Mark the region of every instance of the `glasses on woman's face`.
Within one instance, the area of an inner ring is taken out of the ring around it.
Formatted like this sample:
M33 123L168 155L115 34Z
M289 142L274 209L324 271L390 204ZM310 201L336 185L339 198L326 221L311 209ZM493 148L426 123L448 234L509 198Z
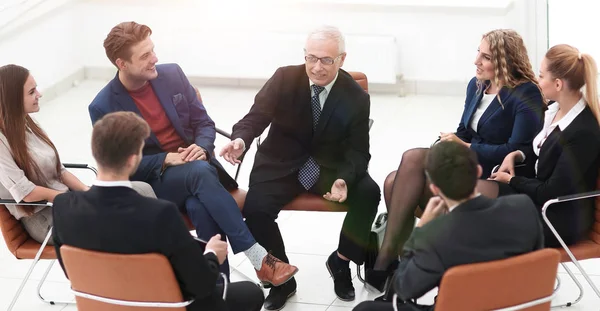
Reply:
M341 55L341 54L334 58L328 57L326 57L320 58L313 55L307 55L305 56L305 60L309 63L315 64L316 63L319 61L324 65L332 65Z

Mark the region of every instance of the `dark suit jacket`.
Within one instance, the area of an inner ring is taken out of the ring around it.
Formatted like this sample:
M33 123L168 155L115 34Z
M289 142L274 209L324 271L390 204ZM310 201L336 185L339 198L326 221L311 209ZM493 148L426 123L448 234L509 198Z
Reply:
M534 153L532 144L522 149L527 159L538 160L537 178L529 178L517 176L511 179L510 185L514 190L528 195L540 208L547 201L560 196L576 194L595 190L600 166L600 125L588 106L562 131L557 127L549 135L541 148L539 158ZM590 230L594 220L594 199L566 202L553 205L548 210L549 219L556 226L559 233L564 233L576 239L585 236Z
M172 125L183 140L188 144L194 143L209 152L208 160L217 170L222 184L228 189L235 189L238 185L226 172L216 158L214 152L214 143L216 135L215 125L203 105L199 100L193 87L177 64L164 64L156 66L158 77L150 82L152 87ZM106 114L117 111L132 111L143 117L128 92L118 78L118 73L97 95L88 107L92 123L94 123ZM154 133L146 140L143 152L144 156L138 169L131 179L148 182L159 178L166 155Z
M475 198L461 204L448 214L439 217L421 227L415 229L403 249L403 257L396 272L393 285L396 292L402 300L416 299L439 285L443 275L447 270L455 266L503 259L540 249L543 245L542 225L536 208L530 198L525 195L512 195L495 199L491 199L481 196Z
M344 179L350 185L365 175L370 158L369 147L369 123L370 103L369 96L354 80L348 73L340 69L339 74L324 104L316 132L313 135L313 128L310 87L305 65L280 67L255 97L255 102L248 114L233 127L232 138L242 138L246 146L250 146L254 138L260 135L269 124L271 125L268 136L258 149L250 179L250 184L277 179L297 172L311 155L321 167L334 173L336 178Z
M530 145L537 134L542 129L545 106L539 88L531 82L524 83L512 89L504 87L499 92L502 104L495 98L485 111L478 123L476 132L472 130L470 126L471 120L483 95L483 91L477 92L476 78L472 78L468 85L464 110L456 134L460 139L471 144L471 149L475 151L483 171L482 178L488 178L494 166L501 163L506 155L513 151Z
M104 252L126 254L160 253L168 257L185 298L192 297L198 300L191 305L190 310L214 310L201 308L200 305L211 305L223 303L215 289L216 283L219 274L217 257L211 253L204 255L202 248L189 233L176 206L172 202L144 197L128 187L101 187L93 186L88 192L70 192L58 195L55 199L53 207L53 237L59 262L64 269L59 249L63 244L85 249Z

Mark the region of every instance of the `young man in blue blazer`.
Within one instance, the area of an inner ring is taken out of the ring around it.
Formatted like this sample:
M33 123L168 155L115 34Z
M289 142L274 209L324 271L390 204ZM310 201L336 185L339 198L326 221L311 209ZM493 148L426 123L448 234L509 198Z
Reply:
M206 240L216 234L221 234L223 241L227 237L235 254L243 251L254 266L258 277L264 283L270 283L276 286L281 285L291 279L298 269L270 255L254 238L243 221L241 213L235 201L228 191L237 188L237 184L225 171L214 155L215 126L203 105L197 97L195 90L177 64L157 65L158 60L154 51L154 45L150 37L152 30L147 26L132 22L125 22L113 27L104 42L107 57L118 69L116 76L98 94L89 106L90 117L94 123L108 113L118 111L128 111L135 112L148 122L151 130L150 138L146 139L141 162L132 179L146 182L152 186L158 198L169 200L187 212L199 237ZM229 267L226 261L221 269L229 276Z

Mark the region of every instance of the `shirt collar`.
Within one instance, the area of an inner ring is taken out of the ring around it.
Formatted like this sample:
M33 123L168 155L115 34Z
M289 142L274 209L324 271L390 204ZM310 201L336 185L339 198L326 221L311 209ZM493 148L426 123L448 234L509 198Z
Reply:
M335 77L329 84L324 87L326 92L325 94L329 94L330 91L337 79L339 75L339 70ZM309 77L309 86L311 86L311 93L312 91L312 85L315 84Z
M558 126L561 131L564 131L567 126L585 109L586 105L585 99L583 97L578 101L576 105L572 107L562 119L552 124ZM550 123L551 121L558 111L559 107L558 103L555 104L551 112L552 118L550 118Z
M95 180L93 183L94 186L107 187L124 187L133 188L132 185L131 181L127 180L119 181L109 181Z

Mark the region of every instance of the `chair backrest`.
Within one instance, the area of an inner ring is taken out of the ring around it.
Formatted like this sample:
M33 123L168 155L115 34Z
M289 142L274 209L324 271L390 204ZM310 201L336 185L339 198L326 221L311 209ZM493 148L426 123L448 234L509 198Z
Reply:
M3 237L10 252L18 258L17 253L18 248L26 242L30 237L21 223L21 222L11 215L7 208L3 205L0 205L0 227Z
M444 275L441 282L435 310L493 310L509 307L552 296L560 257L560 253L553 249L543 249L533 252L501 260L482 263L464 265L451 268ZM550 310L550 301L522 310L537 311Z
M368 81L367 77L364 73L360 72L348 72L357 83L368 93Z
M144 254L117 254L86 250L66 245L62 245L60 250L66 272L70 280L72 289L76 291L112 299L145 302L161 302L170 303L183 301L181 291L169 261L163 255L154 253ZM156 311L158 308L136 307L113 305L81 297L76 297L78 311L98 311L103 310L126 311ZM167 309L185 311L185 307Z

